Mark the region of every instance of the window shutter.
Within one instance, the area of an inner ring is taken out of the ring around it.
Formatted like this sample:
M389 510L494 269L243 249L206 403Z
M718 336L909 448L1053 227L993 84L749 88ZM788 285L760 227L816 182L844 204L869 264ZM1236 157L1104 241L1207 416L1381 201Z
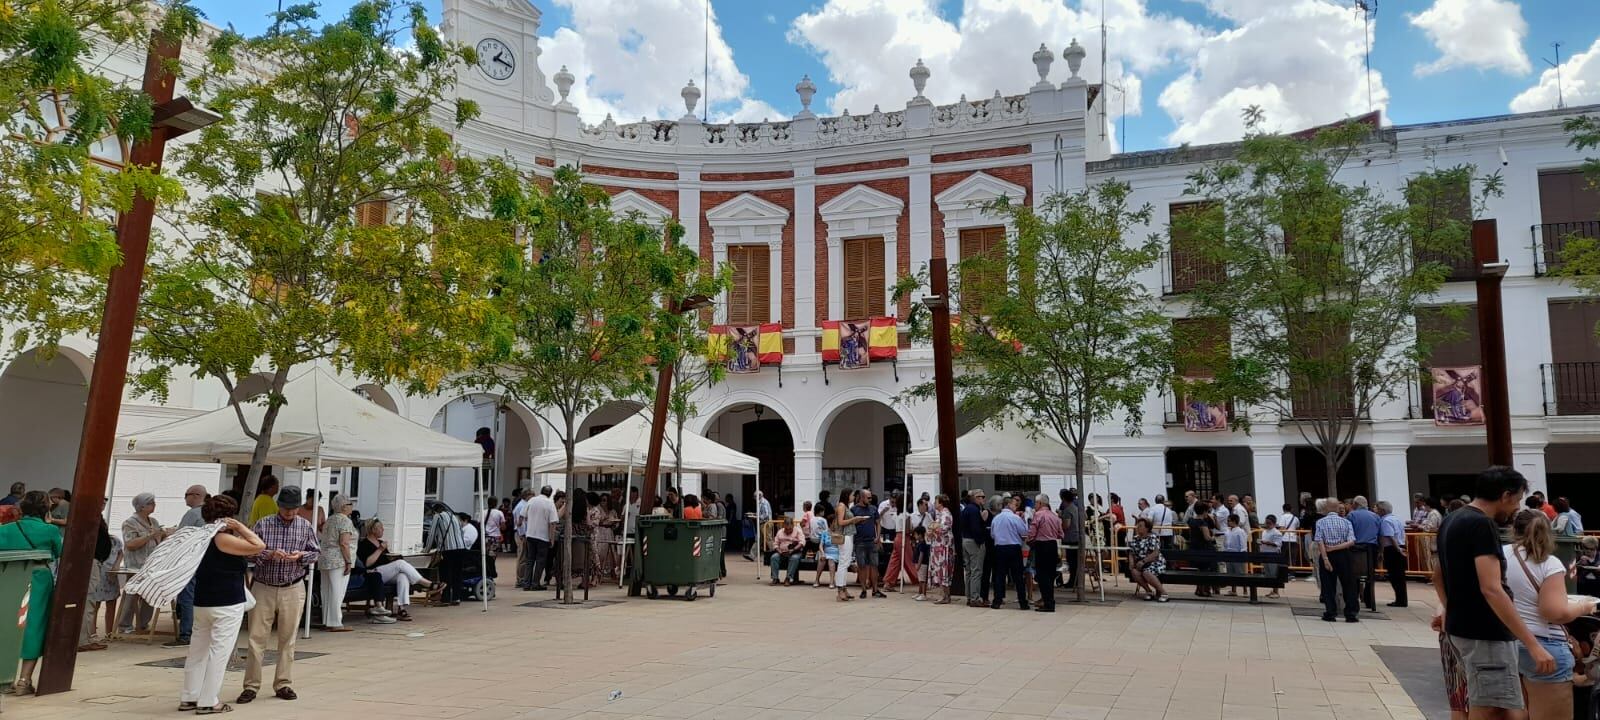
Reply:
M979 257L986 257L997 262L1004 260L1005 230L1003 226L966 229L960 232L961 260ZM987 287L996 284L1004 277L1002 270L978 272L970 270L962 274L962 312L981 315Z
M864 240L865 266L865 277L862 285L865 298L863 317L875 317L887 314L884 307L886 290L885 263L885 251L883 238L879 237Z
M770 291L771 273L769 248L763 244L759 246L747 246L746 250L751 268L748 300L748 315L752 324L770 323Z
M732 284L728 292L727 320L730 325L750 325L748 314L749 305L747 301L750 283L750 269L743 246L731 246L729 250L729 261L733 270Z
M729 246L729 261L733 268L733 285L729 292L727 320L730 325L751 325L769 322L770 286L769 248L764 245Z
M357 220L357 225L361 227L374 227L387 224L388 216L388 200L372 200L358 205Z

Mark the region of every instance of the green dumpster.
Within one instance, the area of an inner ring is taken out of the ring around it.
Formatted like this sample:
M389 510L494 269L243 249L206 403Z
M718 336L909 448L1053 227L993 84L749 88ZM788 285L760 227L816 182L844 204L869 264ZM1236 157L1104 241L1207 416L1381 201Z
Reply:
M687 520L650 516L639 517L641 565L641 581L649 598L659 597L659 588L666 588L669 596L677 596L680 589L684 590L683 599L692 601L697 597L698 589L704 587L709 595L714 597L716 583L720 576L725 521L719 520Z
M37 550L0 550L0 683L8 683L17 676L23 633L22 621L13 622L12 619L21 617L20 608L30 591L33 570L42 563L48 563L51 558L49 551Z

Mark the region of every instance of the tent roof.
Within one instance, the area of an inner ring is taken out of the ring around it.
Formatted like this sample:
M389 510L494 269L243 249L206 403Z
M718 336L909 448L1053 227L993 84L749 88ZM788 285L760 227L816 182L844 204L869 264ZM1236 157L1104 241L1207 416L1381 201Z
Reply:
M575 447L575 472L605 473L626 472L631 468L642 470L646 466L651 419L642 414L634 414L625 420L593 437L578 442ZM757 474L760 461L688 430L683 430L683 468L685 472L738 474ZM566 472L565 450L559 448L534 458L531 473ZM662 448L661 468L669 471L678 464L670 435Z
M478 467L482 462L482 448L474 443L454 439L392 412L356 394L323 368L313 368L287 381L283 393L286 399L274 425L267 464L290 467L311 467L320 453L323 467ZM245 435L233 408L226 406L208 413L118 437L114 455L120 460L243 464L250 464L256 441ZM259 427L266 408L259 404L244 404L240 409L251 427Z
M1036 474L1041 475L1072 474L1076 456L1067 445L1052 435L1042 434L1032 439L1027 432L1009 423L1001 429L985 424L959 437L956 442L959 472L971 474ZM939 447L933 447L911 453L906 457L905 468L906 473L929 474L940 472ZM1084 472L1091 475L1106 475L1109 471L1109 463L1092 452L1085 452Z

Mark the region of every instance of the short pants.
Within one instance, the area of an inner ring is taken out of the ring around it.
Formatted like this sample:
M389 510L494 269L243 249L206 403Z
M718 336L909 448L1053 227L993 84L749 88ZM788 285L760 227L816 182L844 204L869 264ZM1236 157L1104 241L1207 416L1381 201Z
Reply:
M1551 674L1545 675L1537 674L1535 664L1530 653L1519 643L1517 647L1518 669L1521 675L1530 682L1543 683L1563 683L1571 681L1575 664L1571 647L1564 638L1557 639L1537 636L1538 643L1555 659L1555 669Z
M1459 653L1466 678L1468 704L1472 707L1489 707L1516 710L1525 708L1518 670L1516 645L1514 641L1480 640L1451 635L1449 640Z
M859 572L867 568L875 568L878 563L878 547L873 542L856 542L854 549L854 558Z

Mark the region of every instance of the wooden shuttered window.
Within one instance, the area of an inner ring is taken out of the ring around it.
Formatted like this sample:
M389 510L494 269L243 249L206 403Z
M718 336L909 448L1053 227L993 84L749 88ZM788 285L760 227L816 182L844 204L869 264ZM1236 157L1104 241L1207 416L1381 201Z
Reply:
M1172 293L1183 293L1191 291L1203 282L1217 282L1225 279L1225 270L1222 263L1206 255L1192 228L1187 226L1187 221L1198 222L1207 212L1218 212L1220 205L1213 201L1193 201L1169 205L1169 214L1172 219L1170 235L1170 251L1169 260L1170 284L1167 290Z
M728 260L733 270L732 286L728 292L727 322L731 325L745 326L770 322L770 294L771 272L768 245L735 245L728 248Z
M358 204L357 209L356 224L360 227L374 227L388 224L389 204L387 200L374 200Z
M840 320L856 320L885 315L885 298L886 288L884 242L882 236L848 239L843 241L844 305L844 317Z
M1005 226L962 229L959 234L961 261L984 256L997 265L982 270L971 268L963 269L961 277L961 312L967 314L982 315L986 296L993 292L1003 292L1005 245L1006 241Z
M1481 365L1477 310L1476 305L1468 305L1460 319L1453 317L1442 308L1434 307L1419 308L1415 317L1419 336L1424 337L1431 343L1429 354L1420 383L1420 417L1434 418L1434 387L1431 376L1426 370L1435 367L1455 367Z
M1436 194L1428 196L1416 180L1408 181L1405 195L1408 204L1414 208L1421 208L1427 212L1429 224L1438 228L1451 221L1465 225L1469 231L1459 244L1452 247L1426 248L1414 248L1414 257L1418 263L1431 262L1443 264L1451 270L1446 280L1470 280L1476 277L1478 270L1473 254L1470 231L1473 221L1473 213L1470 177L1463 175L1446 185L1442 185Z

